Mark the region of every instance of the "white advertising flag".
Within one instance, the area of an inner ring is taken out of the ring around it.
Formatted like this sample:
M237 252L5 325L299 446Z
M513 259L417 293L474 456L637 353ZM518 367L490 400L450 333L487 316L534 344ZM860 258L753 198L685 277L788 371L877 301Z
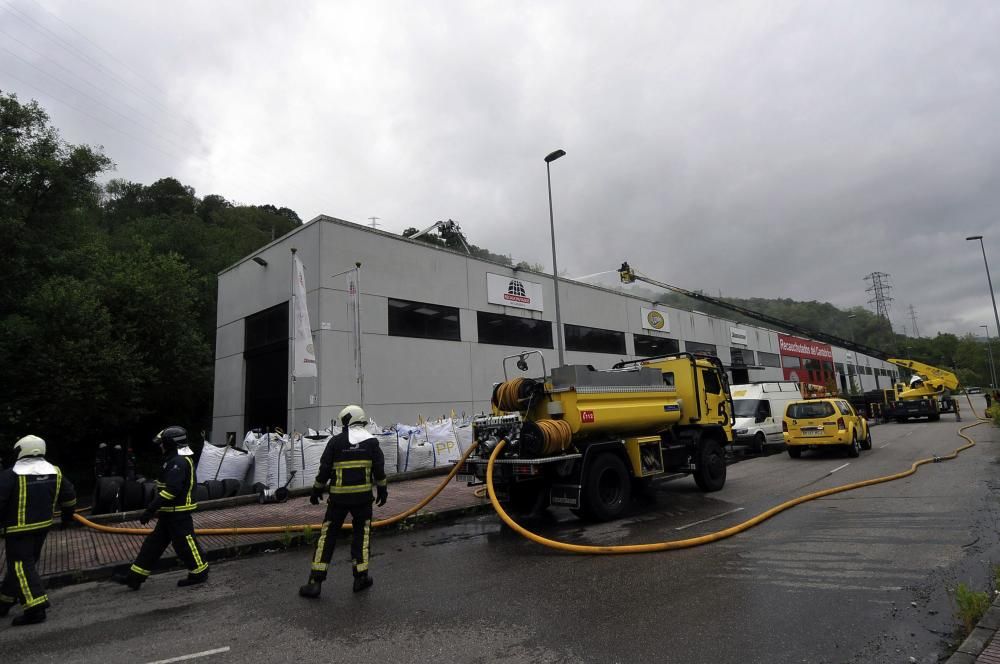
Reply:
M294 336L293 343L294 354L292 375L296 377L317 377L317 372L315 354L307 306L306 290L304 278L304 271L302 263L297 256L293 255L293 332Z

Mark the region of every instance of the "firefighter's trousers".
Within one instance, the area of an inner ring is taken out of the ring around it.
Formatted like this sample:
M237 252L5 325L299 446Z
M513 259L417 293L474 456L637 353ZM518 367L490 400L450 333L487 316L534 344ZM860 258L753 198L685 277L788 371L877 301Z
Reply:
M203 550L195 538L191 512L158 512L155 529L145 538L135 562L130 569L130 574L139 576L143 580L149 576L153 567L168 545L172 545L176 555L184 562L191 575L207 573L208 565L205 561Z
M352 516L353 523L351 553L353 564L353 572L355 576L366 573L369 565L370 537L372 514L372 504L370 500L363 503L355 504L329 503L326 512L312 562L310 579L316 581L325 581L334 549L335 539L348 514Z
M45 605L48 600L36 567L48 532L48 528L35 531L6 535L6 574L0 588L0 602L8 604L18 601L25 610Z

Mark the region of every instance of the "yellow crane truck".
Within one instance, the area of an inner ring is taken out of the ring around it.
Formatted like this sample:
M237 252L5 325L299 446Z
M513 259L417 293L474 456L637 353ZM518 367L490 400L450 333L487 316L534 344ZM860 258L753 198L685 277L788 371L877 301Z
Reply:
M477 447L467 460L459 479L473 484L483 482L489 457L501 439L508 441L494 469L494 485L502 501L516 513L528 513L550 505L567 507L586 520L603 521L618 518L626 509L634 488L643 489L655 478L690 473L701 491L720 491L726 481L725 445L732 442L732 405L726 373L718 358L685 353L620 363L609 370L597 370L587 365L557 366L547 377L542 357L543 378L507 377L507 361L517 358L517 368L527 371L526 357L539 351L526 351L503 360L505 381L494 386L491 415L478 417L471 423Z
M954 405L949 392L958 388L959 382L957 377L954 373L912 360L890 358L885 361L908 369L913 373L908 384L898 382L894 387L894 398L886 404L885 418L902 423L912 418L926 417L930 421L938 421L941 413L954 412Z

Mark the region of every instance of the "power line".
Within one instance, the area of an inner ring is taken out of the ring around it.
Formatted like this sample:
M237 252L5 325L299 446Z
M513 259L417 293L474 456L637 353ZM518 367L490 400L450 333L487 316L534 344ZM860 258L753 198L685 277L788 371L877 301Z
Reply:
M34 85L7 71L0 70L0 72L30 88L89 117L102 125L127 137L151 149L155 150L175 159L182 159L181 155L176 155L160 148L145 141L141 138L120 129L74 104L58 97L49 92Z
M26 49L38 57L51 63L71 76L81 78L86 84L107 97L116 99L121 105L138 115L138 116L147 118L155 124L159 124L157 119L134 107L113 93L95 84L91 81L84 79L80 75L49 56L33 48L33 47L7 32L0 29L0 34L19 44ZM177 138L183 140L183 136L170 128L161 126L167 131L174 133Z
M122 78L110 69L81 51L72 45L57 34L40 23L19 9L6 2L1 2L0 7L23 23L38 32L46 34L48 39L63 49L78 57L98 71L102 70L113 79L160 108L169 114L173 115L170 109L154 98ZM180 120L195 128L190 122L178 116Z
M105 108L116 115L157 137L164 142L169 144L181 150L185 150L186 148L160 133L155 129L145 125L129 117L102 101L58 77L48 72L15 53L4 46L0 45L0 49L2 49L28 66L46 76L61 84L80 95Z

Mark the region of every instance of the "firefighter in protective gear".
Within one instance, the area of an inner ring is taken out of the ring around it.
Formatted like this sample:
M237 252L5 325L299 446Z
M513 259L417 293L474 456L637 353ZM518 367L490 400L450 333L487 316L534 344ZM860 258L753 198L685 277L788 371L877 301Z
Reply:
M144 526L156 515L157 521L155 528L146 538L134 563L126 574L116 574L113 579L137 591L150 573L169 543L188 569L188 576L176 584L182 588L207 581L208 569L203 550L195 538L192 515L197 506L193 499L195 480L195 469L187 443L187 433L183 427L171 426L159 432L152 441L159 445L164 459L161 476L157 484L158 492L139 520Z
M311 571L308 583L300 588L299 595L309 598L318 598L333 554L335 539L347 515L351 514L353 527L351 553L353 562L354 592L359 592L371 586L373 582L368 573L372 511L372 487L374 482L377 494L376 505L384 505L388 496L383 454L376 439L366 429L367 419L363 409L353 404L344 408L338 416L344 430L327 442L309 501L316 506L323 495L328 495L328 505L311 565Z
M23 613L13 619L12 624L18 626L39 623L46 619L46 610L50 605L42 586L36 566L48 532L53 523L53 513L59 508L64 526L72 523L77 498L72 483L63 476L60 469L45 460L46 446L44 439L29 434L15 443L16 461L13 467L0 472L0 529L6 538L6 574L0 588L0 616L5 616L17 601L22 605Z

